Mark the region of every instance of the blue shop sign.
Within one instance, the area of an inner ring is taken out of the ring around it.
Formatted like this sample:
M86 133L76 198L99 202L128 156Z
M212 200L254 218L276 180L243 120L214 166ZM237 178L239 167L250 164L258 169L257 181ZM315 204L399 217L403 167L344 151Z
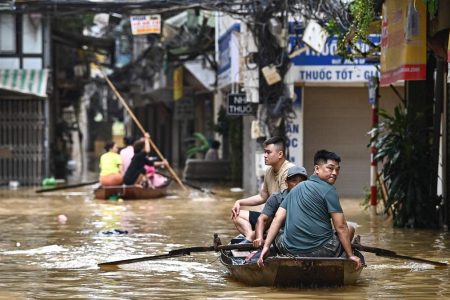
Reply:
M218 74L220 74L231 68L231 63L232 59L230 43L231 42L231 38L233 31L235 31L239 32L240 30L240 25L239 23L235 23L221 36L220 37L218 41L219 55L219 61Z
M240 23L235 23L219 38L218 43L219 60L218 65L218 74L217 79L219 88L229 85L239 80L239 36L235 33L240 31Z
M306 51L292 59L295 77L295 81L300 82L336 83L351 82L361 82L366 83L371 76L377 76L379 73L374 62L368 61L364 58L357 58L353 60L343 58L337 54L337 37L332 37L327 40L322 53L318 53L308 47ZM290 36L289 43L291 49L297 44L297 40L302 37ZM373 44L380 44L380 35L371 35L369 38ZM362 52L366 52L369 46L361 42L357 45Z

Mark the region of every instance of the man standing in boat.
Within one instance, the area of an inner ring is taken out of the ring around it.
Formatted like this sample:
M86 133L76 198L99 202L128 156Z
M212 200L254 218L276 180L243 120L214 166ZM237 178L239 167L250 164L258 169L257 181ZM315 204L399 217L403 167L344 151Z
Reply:
M268 255L270 246L275 240L275 245L280 254L308 257L339 257L345 255L356 263L356 269L362 268L361 259L353 254L351 243L355 230L352 226L348 226L342 210L337 192L334 186L340 171L340 158L337 154L324 150L319 150L314 157L314 174L310 176L309 180L303 182L296 186L287 196L280 206L270 227L258 263L260 267L264 267L264 258ZM278 232L284 222L285 224L284 231ZM330 222L330 216L336 231L334 232Z
M284 200L291 189L293 188L299 183L308 179L306 168L302 167L295 166L288 169L286 180L287 189L280 192L276 192L269 197L260 215L257 220L255 227L255 239L253 240L253 244L255 248L259 248L263 246L264 242L264 238L263 237L264 233L269 227L280 205Z
M272 193L282 191L287 188L286 183L287 170L295 165L285 159L285 142L283 138L279 137L272 137L263 142L264 150L264 156L265 164L270 166L266 171L262 188L259 194L246 198L237 200L231 210L231 218L239 232L245 236L243 243L251 243L253 240L255 235L254 231L257 220L261 212L242 210L239 208L243 205L248 206L256 206L265 203L268 198Z

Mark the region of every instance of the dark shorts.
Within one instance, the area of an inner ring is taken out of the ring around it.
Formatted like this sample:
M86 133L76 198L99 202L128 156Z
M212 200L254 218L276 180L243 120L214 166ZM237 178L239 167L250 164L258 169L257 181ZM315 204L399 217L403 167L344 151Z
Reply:
M259 212L253 211L249 211L249 221L251 225L253 231L254 229L255 231L255 225L256 227L257 220L261 213Z
M281 241L281 231L275 239L274 243L279 253L285 255L292 255L306 257L340 257L345 256L345 253L336 232L334 232L333 236L323 245L318 249L314 251L307 253L299 253L295 254L291 253L286 249Z

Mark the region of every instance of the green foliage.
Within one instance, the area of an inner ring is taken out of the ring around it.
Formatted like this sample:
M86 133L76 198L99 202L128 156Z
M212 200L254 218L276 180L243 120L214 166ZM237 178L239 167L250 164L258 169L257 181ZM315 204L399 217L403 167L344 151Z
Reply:
M193 135L195 139L195 144L189 147L186 154L187 158L191 158L198 153L206 153L206 152L209 148L209 144L208 140L202 133L196 132Z
M376 144L377 152L375 158L382 163L382 171L387 184L388 192L387 207L392 207L394 218L394 225L400 227L410 227L433 228L437 227L436 199L431 199L428 195L429 180L431 172L429 163L430 147L424 137L424 129L418 126L420 116L406 115L406 110L400 105L395 108L393 116L388 115L385 111L380 111L381 122L375 130L376 134L373 140Z
M229 118L226 113L224 106L219 107L217 123L214 127L214 129L218 134L222 135L226 135L228 134L229 126Z
M371 46L369 47L374 49L369 52L379 52L379 47L371 43L368 39L370 33L370 28L373 21L376 20L376 13L374 9L374 0L354 0L350 6L350 17L352 18L351 27L344 29L333 19L328 20L325 27L331 34L337 36L337 52L336 54L344 58L353 59L353 58L367 55L369 53L362 54L358 48L353 46L361 41Z
M366 41L369 34L369 28L370 24L375 18L374 5L373 0L355 0L350 7L351 14L354 18L353 23L354 28L355 26L354 35L352 40L354 44L359 41Z
M427 7L428 12L431 17L435 16L437 12L439 4L439 0L423 0L423 1Z
M242 151L242 118L236 117L231 117L227 115L226 111L224 106L221 106L218 113L218 118L217 123L214 127L214 130L228 140L230 144L231 156L230 155L231 167L231 181L238 183L242 180L242 162L243 158Z
M81 34L84 28L84 27L93 25L94 14L90 13L88 14L82 14L65 16L56 18L55 23L56 28L60 31L63 31L73 33L79 33Z

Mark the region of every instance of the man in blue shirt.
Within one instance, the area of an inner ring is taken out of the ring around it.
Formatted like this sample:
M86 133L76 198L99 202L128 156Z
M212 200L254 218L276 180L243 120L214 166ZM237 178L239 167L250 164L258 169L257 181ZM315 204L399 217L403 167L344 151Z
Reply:
M354 256L351 246L351 239L354 233L354 229L349 229L340 204L338 195L334 186L340 171L340 158L337 154L324 150L319 150L314 157L314 173L308 180L301 183L291 190L279 208L268 232L261 255L258 261L260 267L264 266L264 257L268 255L270 246L274 240L276 247L281 254L315 257L339 257L345 253L348 258L354 261L356 265L355 269L362 268L361 258ZM279 234L279 228L285 223L284 231ZM330 218L336 231L335 233L331 225Z

